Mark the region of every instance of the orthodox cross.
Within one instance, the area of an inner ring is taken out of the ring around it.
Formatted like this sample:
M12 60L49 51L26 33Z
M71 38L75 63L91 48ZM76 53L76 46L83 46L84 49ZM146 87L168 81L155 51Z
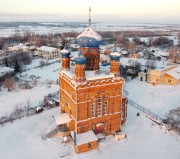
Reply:
M91 10L91 7L89 7L89 28L91 24L91 18L90 14Z

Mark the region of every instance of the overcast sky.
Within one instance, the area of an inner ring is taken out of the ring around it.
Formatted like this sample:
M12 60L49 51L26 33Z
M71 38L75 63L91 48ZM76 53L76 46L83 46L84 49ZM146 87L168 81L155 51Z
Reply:
M92 9L92 22L111 22L134 23L167 23L180 24L180 0L88 0L28 0L0 0L0 21L36 21L59 22L63 21L72 22L87 22L88 16L88 11L90 5Z

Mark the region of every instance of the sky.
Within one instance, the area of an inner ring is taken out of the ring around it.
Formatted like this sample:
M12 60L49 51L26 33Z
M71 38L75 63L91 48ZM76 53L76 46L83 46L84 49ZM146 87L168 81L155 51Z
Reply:
M87 22L88 16L88 11L90 5L92 9L91 15L93 22L111 22L134 23L159 23L180 24L180 0L0 0L0 21L29 21L52 22Z

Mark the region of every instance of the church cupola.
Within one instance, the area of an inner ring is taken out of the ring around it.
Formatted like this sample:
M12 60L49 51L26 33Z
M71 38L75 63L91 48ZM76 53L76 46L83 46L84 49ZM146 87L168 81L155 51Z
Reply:
M86 57L86 70L98 70L99 68L99 62L100 58L99 51L99 47L102 43L103 40L101 36L93 29L91 25L91 20L90 15L91 7L89 10L89 25L77 38L77 42L80 47L79 49L82 53L82 55Z
M115 76L119 76L119 72L120 60L119 61L120 57L120 53L118 52L112 52L110 55L110 71L112 74L113 72Z
M70 67L70 52L67 47L66 44L64 48L61 52L62 60L62 69L69 69Z
M85 81L85 69L86 65L85 67L86 62L86 58L84 56L80 55L74 59L75 63L75 78L76 82L81 82Z

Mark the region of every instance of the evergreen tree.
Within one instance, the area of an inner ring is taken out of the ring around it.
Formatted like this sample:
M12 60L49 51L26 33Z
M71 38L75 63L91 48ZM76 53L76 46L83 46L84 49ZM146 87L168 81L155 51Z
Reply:
M5 57L3 61L3 62L6 68L7 67L9 66L8 61L9 60Z
M19 72L20 72L21 68L21 66L16 58L15 60L14 58L14 68L16 73Z

